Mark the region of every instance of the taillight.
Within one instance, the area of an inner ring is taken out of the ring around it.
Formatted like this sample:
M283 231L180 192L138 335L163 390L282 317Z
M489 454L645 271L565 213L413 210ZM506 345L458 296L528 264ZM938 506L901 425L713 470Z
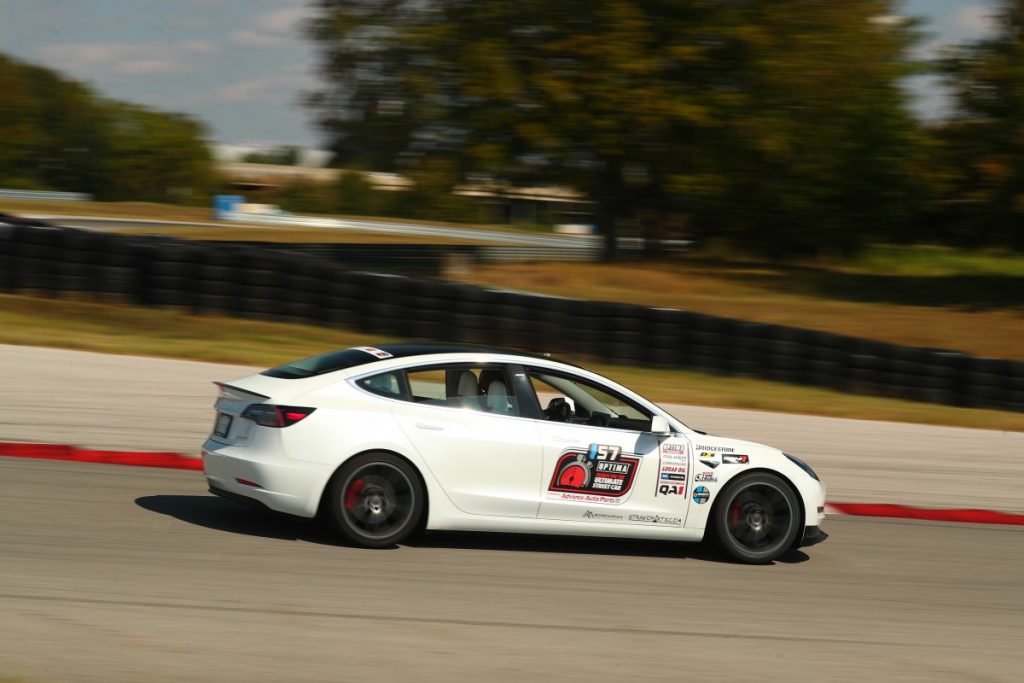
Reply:
M305 407L283 406L268 404L250 404L243 412L241 417L249 419L262 426L276 428L283 428L295 424L314 412L315 408Z

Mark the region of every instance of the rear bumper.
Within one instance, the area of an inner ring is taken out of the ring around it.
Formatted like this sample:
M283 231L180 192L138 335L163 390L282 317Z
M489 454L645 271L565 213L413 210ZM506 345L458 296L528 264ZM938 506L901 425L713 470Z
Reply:
M807 526L804 531L803 537L798 547L808 547L822 542L828 538L828 534L819 527L817 526Z
M209 492L220 497L240 503L255 509L259 509L271 513L296 520L307 522L311 521L310 518L280 512L273 510L261 501L250 497L218 488L211 484L208 487Z
M323 487L331 472L323 465L293 460L286 457L252 453L250 449L222 445L209 440L203 447L203 465L208 485L213 493L238 500L254 502L274 511L304 518L315 517Z

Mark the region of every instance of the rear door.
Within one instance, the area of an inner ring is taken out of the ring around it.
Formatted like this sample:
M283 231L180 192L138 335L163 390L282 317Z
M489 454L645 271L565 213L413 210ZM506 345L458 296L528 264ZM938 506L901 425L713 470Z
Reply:
M542 457L536 421L523 416L516 390L506 366L498 364L448 364L408 369L406 374L412 401L396 402L393 413L407 436L455 506L468 514L510 517L535 518L538 510L538 492L542 470Z
M544 409L544 419L538 421L543 454L543 472L539 518L607 525L641 525L682 528L688 507L687 478L689 469L689 450L686 438L679 436L657 436L649 433L652 414L609 387L572 374L533 368L528 370L531 385Z

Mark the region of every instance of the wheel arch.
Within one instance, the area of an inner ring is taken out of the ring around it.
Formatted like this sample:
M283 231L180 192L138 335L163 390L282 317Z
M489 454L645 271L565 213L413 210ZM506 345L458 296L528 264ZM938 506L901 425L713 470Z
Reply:
M430 503L430 497L429 490L422 472L415 462L400 452L386 448L370 448L351 455L336 466L321 488L317 510L317 517L322 518L325 512L326 496L330 483L342 468L354 458L371 453L386 453L403 461L412 469L418 479L423 496L423 508L420 518L417 522L416 530L420 531L424 528L429 517Z
M797 501L800 525L799 531L792 547L798 547L803 538L807 518L804 499L799 489L787 475L779 471L765 467L755 467L739 472L723 484L721 492L725 492L734 481L740 477L754 473L764 473L771 474L781 479L790 489ZM708 515L708 523L705 528L711 530L714 535L712 522L724 498L721 494L716 496Z

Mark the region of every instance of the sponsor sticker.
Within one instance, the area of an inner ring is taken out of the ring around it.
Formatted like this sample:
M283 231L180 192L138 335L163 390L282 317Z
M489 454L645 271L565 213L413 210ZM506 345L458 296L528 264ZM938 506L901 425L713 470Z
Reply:
M749 459L748 455L736 454L723 454L722 459L723 464L749 464Z
M657 492L658 495L669 496L673 496L677 495L682 496L686 496L686 488L685 483L681 484L671 484L662 482L658 487Z
M590 510L586 510L582 516L585 519L593 519L607 521L623 521L623 515Z
M687 471L686 444L662 444L659 454L659 472L654 497L663 496L687 495L686 485Z
M708 489L704 486L699 486L694 489L693 496L693 501L698 504L705 504L709 500L710 494Z
M695 474L694 481L697 482L701 482L714 483L718 481L713 471L702 471Z
M681 526L682 520L678 517L669 517L660 515L640 514L631 514L628 518L629 521L650 524L659 524L675 526Z
M592 444L586 452L575 449L564 451L558 459L548 488L549 495L566 500L589 502L617 503L616 499L628 493L633 483L640 459L633 455L623 455L621 447Z
M370 347L355 347L356 350L359 350L374 356L379 359L385 359L393 357L393 354L374 347Z
M708 451L726 453L730 453L734 452L734 449L730 447L717 446L709 445L696 446L696 450L701 451Z

